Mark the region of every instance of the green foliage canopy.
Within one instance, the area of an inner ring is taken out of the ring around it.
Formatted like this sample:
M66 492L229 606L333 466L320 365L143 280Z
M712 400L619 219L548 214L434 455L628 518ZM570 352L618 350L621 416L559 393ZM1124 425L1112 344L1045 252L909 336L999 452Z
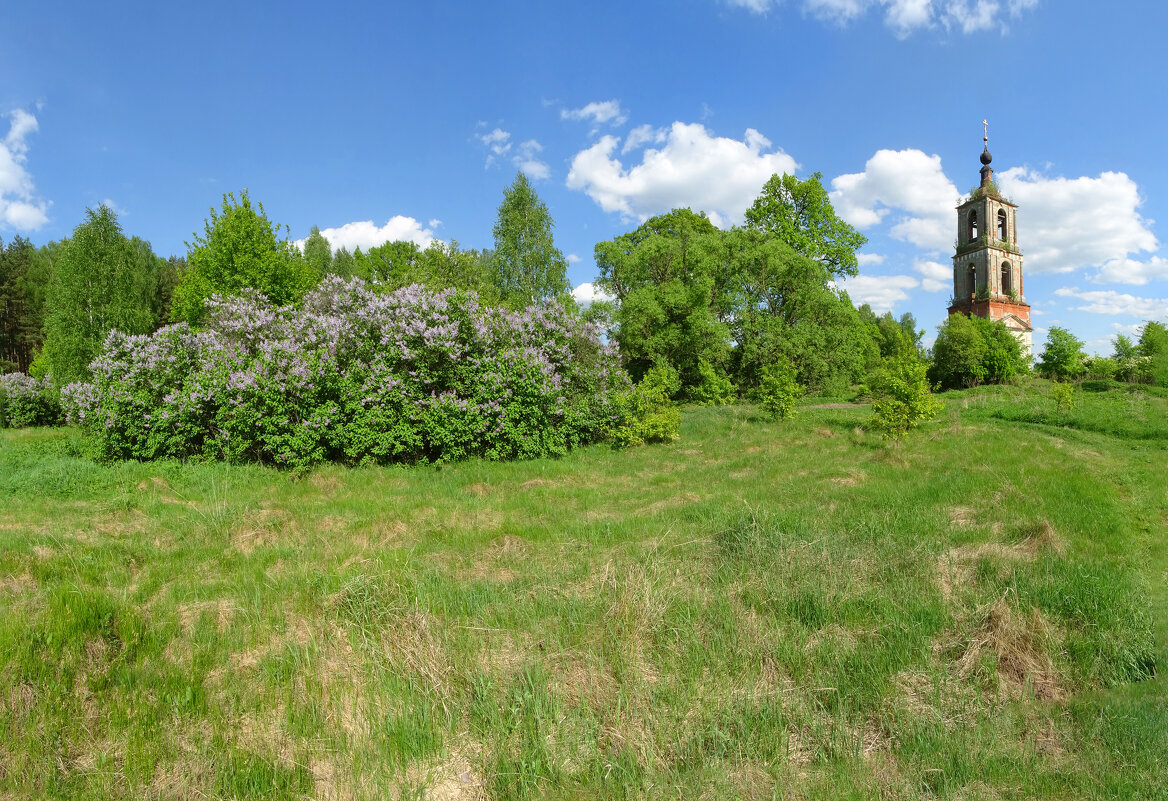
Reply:
M635 380L656 364L670 364L681 376L681 397L714 403L728 380L746 390L759 384L763 368L782 358L794 365L800 382L817 390L848 383L863 372L871 345L857 313L846 296L833 288L828 270L822 264L801 254L776 235L753 229L718 230L703 216L684 208L650 219L633 231L596 245L595 254L600 273L597 285L617 298L615 339Z
M1027 370L1026 361L1019 342L1000 320L994 321L985 318L954 314L938 327L938 336L933 348L931 365L929 369L929 380L947 389L977 386L983 383L1001 383Z
M1046 343L1036 368L1041 374L1053 379L1067 381L1080 377L1086 370L1084 364L1083 343L1066 329L1058 326L1052 326L1048 331Z
M776 237L790 246L797 252L824 265L832 277L853 276L859 271L856 253L867 241L866 237L837 216L822 182L822 174L817 172L802 182L794 176L774 174L764 185L762 192L745 214L747 227Z
M555 246L552 233L554 223L546 205L538 196L525 174L519 171L514 182L505 190L493 230L495 249L493 260L493 282L500 296L515 306L522 306L567 293L570 289L566 275L567 263L561 251Z
M97 209L87 209L85 222L79 225L65 244L54 266L48 293L45 323L45 353L54 381L60 386L89 376L88 365L98 353L107 334L114 329L130 334L149 333L156 325L160 275L166 262L155 255L146 241L125 236L115 213L103 204Z
M188 269L174 292L172 319L198 323L202 318L204 301L213 295L235 295L245 288L255 289L278 305L298 301L319 279L304 258L299 258L295 248L265 214L262 204L253 205L246 188L237 202L233 193L224 193L221 211L211 210L202 235L195 234L194 243L188 243Z

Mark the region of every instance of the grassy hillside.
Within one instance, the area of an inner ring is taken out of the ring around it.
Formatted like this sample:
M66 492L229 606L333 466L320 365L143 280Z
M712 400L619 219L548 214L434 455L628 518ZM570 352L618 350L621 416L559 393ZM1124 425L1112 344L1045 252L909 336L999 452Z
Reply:
M256 467L165 463L94 465L71 430L0 431L0 795L40 798L916 798L971 799L1161 798L1168 794L1168 706L1160 673L1168 661L1168 399L1116 389L1080 393L1075 411L1060 416L1042 381L1027 386L949 394L941 419L896 448L861 430L865 409L804 409L795 420L771 424L748 407L686 410L681 443L619 452L593 447L556 461L398 469L324 469L302 477Z

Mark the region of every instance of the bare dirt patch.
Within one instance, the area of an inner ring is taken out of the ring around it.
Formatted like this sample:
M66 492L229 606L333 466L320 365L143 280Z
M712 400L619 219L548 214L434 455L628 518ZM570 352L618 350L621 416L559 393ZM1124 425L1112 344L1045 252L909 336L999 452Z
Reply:
M691 492L677 495L670 498L659 500L637 510L634 514L643 515L651 515L666 509L684 506L700 502L702 500L700 496Z
M979 612L981 620L972 637L964 644L957 662L960 675L966 679L984 667L983 655L990 652L996 665L999 693L1005 697L1016 698L1024 696L1028 691L1041 700L1059 700L1067 696L1050 657L1052 647L1057 647L1058 636L1055 627L1035 608L1025 615L1018 613L1004 597Z
M976 517L976 511L971 507L956 506L949 510L949 521L952 528L969 528L975 525Z
M7 575L0 579L0 591L15 595L21 595L34 591L37 585L37 583L27 569L20 575Z
M561 485L561 482L544 478L535 478L524 482L520 485L520 489L528 490L546 487L557 487Z
M334 495L344 487L343 482L335 476L317 472L313 474L309 480L310 485L328 495Z
M866 480L866 474L860 470L853 470L846 476L829 479L832 483L838 486L849 487L854 487Z
M421 797L427 801L486 801L489 797L486 792L484 779L476 765L481 764L481 748L472 746L455 753L443 760L411 765L406 772L403 791L421 789Z
M230 600L224 599L218 599L178 605L177 610L180 626L184 634L189 634L194 625L205 615L210 614L214 615L217 630L221 635L229 628L237 610Z

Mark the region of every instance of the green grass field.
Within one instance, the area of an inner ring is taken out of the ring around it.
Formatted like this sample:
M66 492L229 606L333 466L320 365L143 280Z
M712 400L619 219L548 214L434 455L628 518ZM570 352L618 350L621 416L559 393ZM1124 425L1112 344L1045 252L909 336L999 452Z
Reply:
M680 443L619 452L596 446L555 461L389 469L326 468L303 476L252 466L168 463L95 465L71 429L0 431L0 796L18 798L462 799L561 798L1151 799L1168 797L1168 490L1168 398L1113 386L1078 392L1075 410L1059 415L1043 381L946 395L941 418L894 447L862 429L867 409L803 408L795 419L773 424L748 406L686 409Z

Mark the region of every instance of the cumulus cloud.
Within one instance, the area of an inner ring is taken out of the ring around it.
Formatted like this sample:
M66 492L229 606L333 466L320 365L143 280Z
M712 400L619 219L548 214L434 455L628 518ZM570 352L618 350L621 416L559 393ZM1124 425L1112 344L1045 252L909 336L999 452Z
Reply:
M885 24L898 36L903 38L920 29L937 28L971 34L996 28L1004 32L1008 29L1006 17L1017 19L1036 5L1038 0L1007 0L1004 7L1001 0L803 0L801 7L803 12L832 24L844 26L866 15L871 9L883 10ZM729 5L745 9L757 14L765 14L780 4L780 0L727 0Z
M655 127L647 123L633 128L627 135L621 151L623 155L647 144L659 144L665 142L668 134L667 129Z
M541 180L550 177L550 168L537 156L544 149L536 139L529 139L515 146L512 144L512 133L497 127L487 133L477 135L478 140L489 150L484 167L489 168L503 158L508 157L513 165L535 180Z
M917 260L914 264L914 270L922 276L921 287L925 292L939 292L953 289L953 269L951 264L944 264L935 261Z
M37 196L32 178L27 169L28 137L39 129L36 117L20 108L8 114L11 120L8 134L0 142L0 226L21 230L36 230L48 222L48 203Z
M398 215L391 218L382 226L377 226L371 220L350 222L339 227L322 229L321 234L327 239L334 250L345 248L352 251L359 247L364 251L388 242L399 241L411 241L423 248L429 246L435 239L432 229L440 222L432 219L428 227L412 217ZM295 244L303 250L304 240L299 240Z
M505 155L511 150L511 133L500 128L494 128L492 131L478 136L479 141L490 151L486 161L486 166L489 167L495 162L497 158Z
M573 253L570 253L565 256L567 262L571 264L579 263L581 261L581 257Z
M952 247L956 222L953 210L961 195L942 170L940 157L914 149L900 150L878 150L866 163L864 172L842 175L832 180L831 200L840 216L859 229L869 228L883 222L891 215L895 221L890 232L892 236L926 249L942 251Z
M1137 184L1123 172L1105 172L1096 178L1048 178L1024 166L999 172L998 179L1004 193L1020 206L1018 235L1025 254L1025 269L1033 274L1070 272L1085 267L1101 266L1142 251L1154 251L1159 245L1148 223L1138 212L1141 202ZM1153 264L1136 275L1153 275L1164 266ZM1106 272L1110 276L1120 275L1124 264L1117 263ZM1145 280L1126 280L1121 283L1145 283Z
M685 207L707 212L712 222L722 227L741 222L745 211L757 196L766 180L775 173L794 173L798 166L794 159L780 150L768 152L772 143L755 129L747 129L742 140L714 136L700 123L674 122L665 135L661 147L645 149L640 162L626 167L616 155L621 138L611 135L602 136L596 143L574 155L566 184L569 188L582 190L607 212L619 212L624 220L643 220L674 208Z
M857 260L860 267L882 264L885 260L884 256L879 254L865 253L857 253Z
M542 152L543 148L539 142L533 139L523 142L518 148L512 163L534 180L543 180L549 178L550 170L547 164L538 158L538 154Z
M574 109L562 109L561 114L561 119L582 121L587 120L597 125L608 123L615 125L621 125L627 121L627 116L622 109L618 100L614 99L609 101L597 102L591 102L580 108Z
M1117 283L1137 285L1142 285L1151 281L1168 279L1168 260L1158 256L1143 262L1128 258L1118 258L1109 260L1102 265L1092 280L1097 283Z
M907 290L920 286L918 279L907 275L877 276L859 275L852 277L848 277L839 283L839 287L847 292L852 302L858 306L866 303L877 313L891 311L895 304L910 299Z
M1076 287L1064 287L1055 290L1055 295L1073 298L1083 301L1085 305L1071 307L1073 310L1099 314L1132 316L1138 318L1159 320L1168 317L1168 298L1146 298L1110 290L1084 291Z
M584 283L574 288L571 293L576 302L582 306L586 307L597 301L612 301L616 299L613 296L597 288L594 284L590 283Z

